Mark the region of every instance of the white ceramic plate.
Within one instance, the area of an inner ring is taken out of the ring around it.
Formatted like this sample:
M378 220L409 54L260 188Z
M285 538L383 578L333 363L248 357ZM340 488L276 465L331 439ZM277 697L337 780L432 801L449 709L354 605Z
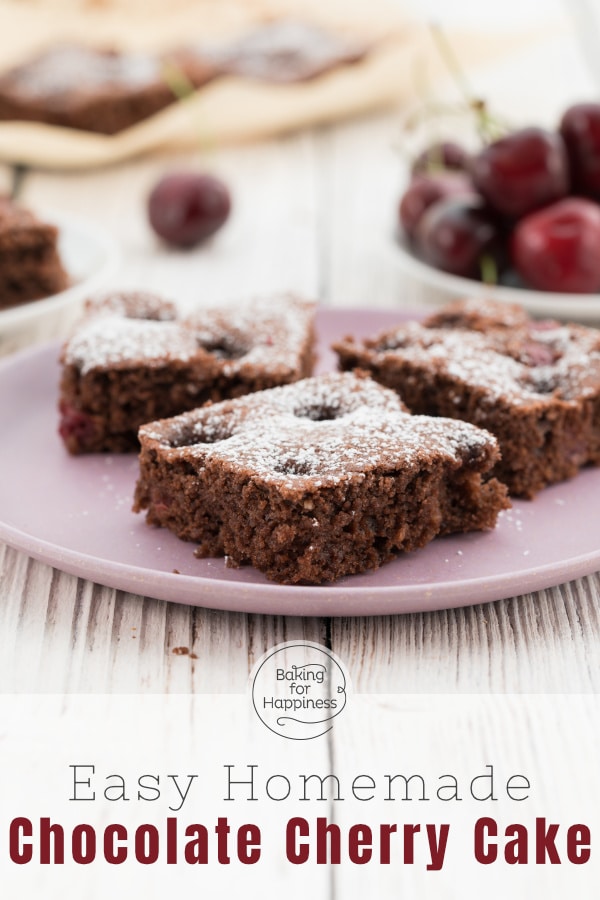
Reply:
M118 258L117 246L108 233L93 223L72 214L50 210L35 210L41 219L57 226L59 230L59 250L63 264L68 273L71 283L70 287L58 294L0 311L0 352L6 352L43 334L44 328L48 334L53 325L71 307L75 307L89 294L96 290L115 269Z
M432 267L415 257L401 237L395 237L391 245L391 255L397 266L417 284L420 290L419 299L425 302L440 304L463 297L487 297L504 302L521 304L532 315L540 317L551 317L563 320L575 320L593 323L600 323L600 294L587 295L544 292L523 288L504 286L490 286L474 280L448 274Z

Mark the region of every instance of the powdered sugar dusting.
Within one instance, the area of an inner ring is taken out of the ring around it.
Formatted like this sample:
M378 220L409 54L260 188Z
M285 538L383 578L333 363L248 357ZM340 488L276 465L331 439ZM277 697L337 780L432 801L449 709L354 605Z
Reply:
M299 371L299 349L304 346L314 313L314 304L289 294L270 297L261 297L229 307L205 310L186 319L186 326L192 329L199 343L207 348L215 347L224 354L223 371L227 376L246 375L257 368L272 373L289 374Z
M208 369L213 377L220 375L231 379L256 377L257 372L275 380L291 380L302 376L306 349L311 337L315 304L289 294L246 301L234 307L209 308L184 318L179 317L175 305L152 294L140 292L115 292L98 298L88 305L86 316L64 348L62 361L78 367L83 375L95 369L117 366L121 367L154 366L177 360L193 363L200 376Z
M469 297L446 304L437 312L427 317L426 324L429 328L442 327L458 327L486 331L491 328L510 329L518 328L529 322L529 316L522 306L505 302L499 303L486 297Z
M178 309L175 303L151 292L145 291L108 291L103 293L98 293L86 301L85 307L86 315L99 315L110 314L119 315L129 319L147 319L163 321L170 321L178 318Z
M551 403L557 397L568 400L600 390L600 333L582 326L566 326L553 323L552 327L536 328L534 323L522 329L499 329L486 333L458 328L432 328L413 322L386 333L377 340L366 342L364 353L378 365L397 360L425 367L485 393L494 401L503 400L515 405L528 405L532 402Z
M155 441L160 454L174 460L183 457L200 465L217 460L287 491L304 491L363 477L370 472L383 470L390 473L423 471L444 460L454 467L465 463L477 466L496 457L496 441L487 432L460 421L409 415L396 394L367 379L349 373L325 375L196 410L168 420L144 426L139 432L142 445Z
M14 93L24 97L43 99L56 104L65 98L72 98L75 90L79 96L119 90L141 88L159 81L161 77L159 61L149 55L137 54L122 54L65 44L50 49L35 59L7 73L4 79Z
M234 41L222 44L201 46L197 50L200 60L208 60L221 69L232 74L269 81L284 82L293 82L311 79L340 64L360 59L367 50L367 45L325 30L313 24L289 19L283 19L265 23Z
M138 363L141 358L146 366L162 365L174 359L190 360L198 350L194 338L177 323L125 318L115 315L106 315L92 318L78 330L69 342L64 355L65 363L77 366L83 375L94 369Z

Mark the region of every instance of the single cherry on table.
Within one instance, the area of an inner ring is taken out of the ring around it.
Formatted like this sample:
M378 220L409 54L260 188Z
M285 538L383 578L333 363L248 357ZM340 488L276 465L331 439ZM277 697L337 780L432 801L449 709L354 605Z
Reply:
M231 197L227 186L219 179L209 174L189 172L175 172L162 177L152 190L148 199L148 215L149 221L156 234L171 245L179 247L192 247L205 240L221 228L229 216L231 208Z

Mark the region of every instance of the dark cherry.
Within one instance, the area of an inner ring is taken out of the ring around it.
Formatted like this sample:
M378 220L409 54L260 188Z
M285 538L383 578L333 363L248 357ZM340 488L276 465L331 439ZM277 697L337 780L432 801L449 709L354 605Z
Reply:
M560 353L555 348L548 344L534 341L531 341L522 343L518 359L526 365L533 367L553 365L560 357Z
M442 170L461 171L467 171L469 162L469 155L465 149L457 143L452 141L441 141L432 144L426 148L415 158L411 170L413 175L429 172L434 172Z
M482 256L495 253L498 236L497 226L481 200L476 197L461 197L442 200L429 207L421 219L416 235L416 245L417 251L424 261L438 269L457 275L474 278L480 277Z
M227 187L218 179L210 175L190 172L178 172L164 176L156 185L150 194L148 201L148 215L150 223L156 234L169 244L180 247L191 247L203 241L216 232L227 220L231 207L231 199Z
M513 264L527 284L540 290L571 293L591 293L600 291L600 206L589 200L577 198L567 198L529 215L518 223L512 236L511 253Z
M571 106L563 115L559 129L567 148L574 191L600 200L600 103L582 103Z
M437 201L450 196L474 194L474 189L471 181L463 173L440 173L424 174L415 176L404 193L400 201L398 213L401 226L409 237L413 238L420 220L427 208Z
M92 417L88 414L68 404L61 402L59 406L60 417L59 428L59 433L67 445L79 449L86 446L94 438L95 432L95 426Z
M515 219L567 195L569 188L569 175L566 149L561 135L535 127L529 127L512 133L490 144L472 158L470 170L475 186L492 209L503 216Z

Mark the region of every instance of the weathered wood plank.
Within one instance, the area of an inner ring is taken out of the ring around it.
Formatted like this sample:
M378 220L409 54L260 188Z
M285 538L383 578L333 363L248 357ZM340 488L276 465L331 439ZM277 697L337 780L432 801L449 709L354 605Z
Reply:
M332 649L348 664L356 691L394 691L413 693L500 691L512 692L595 691L600 690L600 629L598 599L600 595L600 580L597 574L559 587L490 604L430 613L378 618L333 619L331 625Z

